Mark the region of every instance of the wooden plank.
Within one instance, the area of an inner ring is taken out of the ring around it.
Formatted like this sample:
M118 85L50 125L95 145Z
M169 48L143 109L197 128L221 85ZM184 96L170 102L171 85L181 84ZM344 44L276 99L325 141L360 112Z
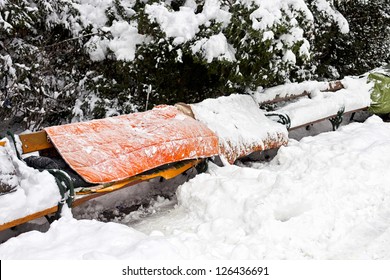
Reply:
M281 102L288 101L299 98L304 97L310 97L311 93L305 90L301 93L297 94L287 94L283 97L280 97L278 94L275 98L263 101L259 103L260 106L265 105L269 105ZM341 81L333 81L328 83L328 85L326 89L320 90L322 92L335 92L340 90L344 88L344 86Z
M15 220L8 222L4 224L0 225L0 231L28 222L45 216L56 212L58 208L59 207L55 206L50 208L49 208L32 214Z
M21 143L22 141L22 146L23 152L24 154L32 152L39 151L51 148L53 148L53 146L48 137L45 131L42 130L42 131L24 134L20 134L19 136Z
M326 90L321 90L321 92L325 92L329 91L331 92L335 92L344 88L344 86L341 81L331 81L333 82L329 82L328 87Z
M289 131L304 127L308 126L309 125L317 123L337 116L337 114L333 114L333 115L328 116L314 121L303 124L298 126L292 127L289 130ZM351 113L353 113L365 110L369 107L363 107L361 108L349 111L343 113L343 115Z
M148 180L159 177L162 177L167 180L171 179L183 173L189 169L197 165L202 160L191 160L183 163L179 162L170 167L165 169L157 170L154 172L148 172L134 176L125 180L111 184L88 187L84 188L77 192L77 194L106 193L114 191L134 182L148 181Z
M269 105L285 101L290 101L288 100L296 99L301 97L310 96L310 92L304 91L304 92L299 94L293 95L293 94L282 97L277 96L273 99L264 101L258 104L260 105L258 106Z

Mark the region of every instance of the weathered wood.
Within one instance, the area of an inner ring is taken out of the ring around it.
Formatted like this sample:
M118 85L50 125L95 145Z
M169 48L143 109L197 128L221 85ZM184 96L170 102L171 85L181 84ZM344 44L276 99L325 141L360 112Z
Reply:
M259 103L260 106L265 105L269 105L273 104L303 97L310 97L310 92L305 90L301 93L297 94L287 94L283 97L277 96L275 98L268 100ZM325 89L320 91L323 92L335 92L339 90L344 88L344 86L341 81L333 81L328 83L328 87Z
M328 87L326 90L320 90L323 92L329 91L331 92L335 92L339 90L344 88L344 85L340 82L342 81L332 81L334 82L329 82Z
M179 111L188 116L194 119L195 119L195 116L191 107L191 105L181 102L179 102L174 105Z
M58 208L59 207L55 206L50 208L49 208L39 212L34 213L30 215L14 220L4 224L0 225L0 231L8 229L22 224L45 216L56 212Z
M281 97L277 96L277 97L271 100L267 100L262 102L259 104L260 106L265 105L269 105L285 101L289 101L289 100L298 98L308 96L310 96L310 92L304 91L303 93L295 95L293 94L287 95L283 97Z
M19 134L19 138L22 144L22 148L24 154L47 149L53 148L53 146L48 137L45 131L42 130L42 131L24 134Z
M337 116L337 113L326 117L313 121L293 127L290 128L289 131L297 129L308 126L309 125L317 123ZM363 107L353 110L344 112L343 115L351 113L353 113L365 110L369 107Z

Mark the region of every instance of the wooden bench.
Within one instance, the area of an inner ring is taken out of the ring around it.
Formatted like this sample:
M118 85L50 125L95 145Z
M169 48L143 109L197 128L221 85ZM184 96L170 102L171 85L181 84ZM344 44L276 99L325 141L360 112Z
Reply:
M273 99L267 97L267 95L261 97L262 101L258 102L260 107L268 111L267 115L279 122L285 124L290 132L294 130L327 120L331 120L333 130L337 129L341 123L344 115L351 114L352 118L356 112L366 111L370 104L370 98L368 86L364 80L361 81L362 87L367 87L367 89L361 91L361 94L354 95L354 89L349 89L344 86L343 81L337 81L330 83L324 83L320 86L321 90L313 98L313 94L309 89L302 92L293 94L286 93L280 94L269 94ZM275 109L268 109L273 106ZM277 104L283 104L278 107Z

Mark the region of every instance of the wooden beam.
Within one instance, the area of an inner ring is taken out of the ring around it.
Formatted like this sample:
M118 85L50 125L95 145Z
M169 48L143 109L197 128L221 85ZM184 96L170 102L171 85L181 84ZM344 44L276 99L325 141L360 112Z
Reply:
M273 104L298 98L308 96L309 98L311 93L305 90L301 93L297 94L287 94L283 97L280 97L279 95L272 99L264 101L258 104L261 105L259 106L264 105ZM344 86L341 81L333 81L328 83L328 85L326 89L321 90L321 92L335 92L340 90L344 88Z
M27 153L44 150L46 149L53 148L53 145L44 130L42 130L42 131L24 134L20 134L19 137L22 144L23 154Z
M337 114L334 114L320 119L314 120L314 121L299 125L300 126L291 127L289 130L289 131L304 127L305 127L309 125L317 123L337 116ZM361 108L349 111L343 113L343 115L357 112L362 111L367 109L369 107L363 107Z
M273 104L285 101L287 101L298 98L308 96L310 96L310 92L305 91L299 94L293 95L294 94L287 95L283 97L276 96L274 99L264 101L258 104L261 105L259 106Z

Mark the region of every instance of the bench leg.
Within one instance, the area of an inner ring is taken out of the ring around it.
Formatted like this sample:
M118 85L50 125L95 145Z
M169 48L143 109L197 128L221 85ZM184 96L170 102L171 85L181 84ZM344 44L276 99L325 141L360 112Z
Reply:
M343 116L345 109L343 106L337 113L334 117L330 118L329 121L331 122L333 131L337 130L340 125L341 124L343 120Z

